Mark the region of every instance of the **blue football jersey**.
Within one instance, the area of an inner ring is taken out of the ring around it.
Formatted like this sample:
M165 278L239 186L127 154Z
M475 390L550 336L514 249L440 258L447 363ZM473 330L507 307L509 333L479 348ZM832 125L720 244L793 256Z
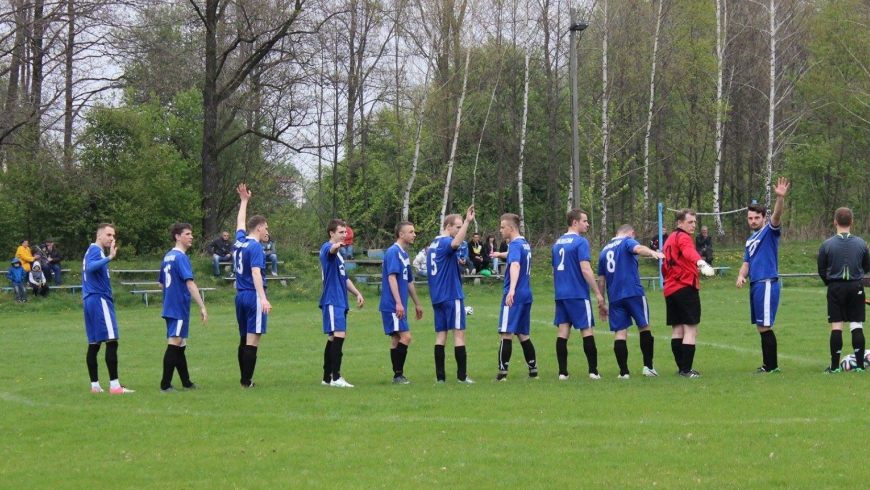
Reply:
M608 302L615 302L625 298L646 295L640 280L637 255L632 251L640 243L629 237L623 238L614 238L603 248L599 258L598 269L598 275L606 278Z
M379 311L384 312L396 312L396 303L390 288L388 279L390 275L396 275L400 298L403 306L407 311L408 297L408 284L413 281L413 275L411 269L411 263L408 253L397 244L393 244L385 253L382 269L382 289L379 307Z
M745 244L744 262L749 262L749 279L750 283L765 279L772 279L778 277L778 248L781 231L781 227L774 228L769 221L763 227L748 238Z
M236 280L237 291L244 291L246 290L255 291L251 269L254 267L260 268L264 289L266 288L265 265L265 257L262 246L258 240L247 237L245 230L237 230L236 235L236 240L233 246L233 264Z
M533 299L532 292L530 286L531 258L531 248L524 237L518 237L509 243L508 250L508 255L506 261L507 266L504 281L504 294L507 295L510 289L511 271L511 265L514 263L520 263L519 272L514 293L514 304L521 304L532 303Z
M347 288L347 277L343 258L340 253L330 254L331 242L327 242L322 245L319 255L322 273L322 283L323 289L320 299L319 306L332 305L344 309L348 309Z
M427 271L430 299L433 304L465 298L462 287L458 264L458 249L452 249L453 238L446 236L435 237L429 246L428 267Z
M105 256L104 251L98 244L92 243L87 250L83 258L82 271L82 294L83 298L93 295L97 295L113 301L112 291L108 268L109 258Z
M164 257L158 278L158 282L164 285L162 318L167 318L189 320L191 296L186 281L195 279L193 273L189 259L183 251L177 248L173 248Z
M591 262L589 243L585 238L575 233L566 233L557 240L552 249L552 264L554 276L555 300L568 299L590 299L590 290L580 268L580 263L584 261Z

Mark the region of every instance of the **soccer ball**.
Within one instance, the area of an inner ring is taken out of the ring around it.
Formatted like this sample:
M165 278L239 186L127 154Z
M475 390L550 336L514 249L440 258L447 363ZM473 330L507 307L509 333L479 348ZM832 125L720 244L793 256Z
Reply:
M870 365L870 350L865 350L864 357L865 361L865 365Z
M857 367L857 363L856 358L854 354L850 354L841 359L840 366L843 371L854 371Z
M468 315L473 315L474 311L472 307L468 306L466 307L465 308L465 314ZM868 352L870 352L869 350Z

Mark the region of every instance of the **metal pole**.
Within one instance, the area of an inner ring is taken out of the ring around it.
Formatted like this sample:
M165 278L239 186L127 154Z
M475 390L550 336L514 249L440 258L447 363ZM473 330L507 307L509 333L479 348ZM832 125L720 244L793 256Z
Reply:
M570 34L570 70L572 105L572 186L573 188L572 199L573 208L580 208L580 177L579 154L579 139L578 116L579 107L577 83L577 48L576 35L579 30L574 27L577 25L576 8L572 7L570 10L571 23Z

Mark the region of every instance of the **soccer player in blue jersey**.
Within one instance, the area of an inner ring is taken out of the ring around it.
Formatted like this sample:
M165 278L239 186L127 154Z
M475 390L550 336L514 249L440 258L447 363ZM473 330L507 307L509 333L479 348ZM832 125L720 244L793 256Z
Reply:
M504 292L501 308L498 330L501 336L498 359L498 373L495 381L502 381L507 378L512 349L513 336L518 335L531 378L538 378L535 349L530 337L530 315L533 298L530 286L531 259L532 253L531 247L520 233L520 221L518 215L509 213L501 215L500 230L503 238L510 242L506 253L492 254L506 261L506 273L504 281Z
M457 366L457 378L461 383L474 383L467 375L467 357L465 343L465 334L466 324L464 298L460 270L465 266L459 263L459 251L464 242L468 227L475 217L474 205L467 209L465 220L458 214L452 214L445 217L443 222L442 233L430 243L428 255L428 280L430 297L433 307L436 341L434 350L436 377L437 382L446 382L445 361L445 347L448 331L453 330L454 350Z
M268 233L268 225L265 218L257 215L246 221L246 210L251 194L244 183L236 188L241 200L237 220L236 240L233 247L233 267L236 278L237 294L235 300L237 322L239 326L240 342L238 349L238 358L241 376L240 381L242 388L253 388L257 385L252 381L257 359L257 352L261 337L267 330L267 319L272 307L266 296L265 263L265 255L259 240Z
M745 246L744 260L737 277L736 287L741 288L748 278L750 285L750 312L751 320L756 326L761 338L763 365L756 370L756 374L773 373L781 372L778 365L777 342L773 329L774 322L778 307L781 286L778 280L778 252L781 229L780 225L784 204L784 198L790 186L788 179L780 178L774 188L776 199L773 212L768 221L765 207L759 204L750 205L747 212L748 223L753 233L747 240Z
M111 394L127 394L135 391L120 385L118 374L118 359L117 355L119 334L114 308L113 297L108 268L108 264L117 254L114 225L107 223L101 223L97 230L95 242L90 245L84 256L82 268L82 291L85 328L89 345L87 350L86 361L90 377L92 393L100 393L104 392L99 383L97 357L102 344L106 344L105 360L109 373ZM109 256L105 255L105 249L109 249Z
M411 338L406 312L409 294L415 305L415 320L421 320L423 313L416 291L408 251L409 246L414 243L416 236L413 224L407 221L401 221L396 225L395 232L398 240L385 252L382 268L382 292L379 307L381 313L385 334L391 336L391 345L390 354L394 376L392 383L397 384L410 384L404 374L404 367Z
M567 213L566 219L569 230L554 243L552 250L552 266L555 290L555 314L554 323L558 328L556 350L559 369L559 380L569 380L567 344L572 328L582 331L583 349L587 359L589 378L600 379L597 367L597 349L593 334L594 319L590 297L590 289L595 293L599 314L606 320L607 306L596 282L595 275L591 267L590 245L583 235L589 228L587 213L579 209L573 209Z
M177 392L171 383L174 371L177 370L184 390L193 390L198 388L190 379L186 356L186 350L190 319L190 306L191 298L195 299L200 308L201 318L203 325L207 322L207 311L196 284L190 261L186 254L193 244L192 226L187 223L175 223L170 230L176 246L165 255L158 278L163 294L163 306L162 317L166 320L167 330L167 347L163 360L163 377L159 386L162 392Z
M601 251L598 266L598 287L608 298L608 314L611 331L615 332L614 353L620 370L619 379L629 379L627 337L627 331L633 322L637 325L640 337L640 347L643 357L643 375L647 377L659 376L653 365L654 341L649 323L649 308L638 270L638 255L663 260L664 255L645 246L636 241L633 226L624 223L617 231L616 235Z
M362 308L365 302L362 295L347 276L344 264L344 259L340 252L346 238L347 228L345 221L333 218L327 225L328 241L322 245L319 255L321 265L323 289L319 304L322 311L323 331L328 337L324 353L324 360L322 385L346 388L354 387L340 375L343 343L346 337L346 319L349 309L347 294L348 290L356 296L358 308Z

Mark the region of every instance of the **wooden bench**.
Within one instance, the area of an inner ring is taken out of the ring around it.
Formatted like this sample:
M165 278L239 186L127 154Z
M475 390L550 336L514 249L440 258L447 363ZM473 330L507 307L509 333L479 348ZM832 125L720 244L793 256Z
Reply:
M69 290L71 294L74 294L82 289L82 284L77 284L79 285L67 285L53 286L49 286L49 289L53 291L56 290Z
M488 276L480 274L465 274L461 276L463 282L467 282L468 280L472 280L473 285L477 285L481 283L481 279L488 278L488 279L503 280L505 276L498 274L492 274Z
M132 290L130 294L138 294L142 295L144 301L147 306L149 306L149 294L161 294L164 292L159 289L153 289L149 290ZM205 301L205 291L215 291L215 288L199 288L199 290L202 300Z
M126 274L142 274L146 273L159 274L160 270L158 269L111 269L109 273Z
M641 282L646 281L647 285L646 287L649 289L651 288L654 292L657 288L660 278L659 276L647 276L645 277L640 277Z
M267 281L267 285L277 280L282 286L286 286L287 280L295 280L297 276L273 276L269 275L265 277ZM226 281L233 281L233 286L235 289L235 276L230 277L228 276L222 278Z
M716 267L713 267L713 268L717 275L721 276L719 277L724 277L724 272L730 270L731 268L732 267L724 266L720 266Z
M379 279L378 281L368 282L362 282L358 284L362 285L371 286L377 288L377 292L380 296L382 289L382 283ZM419 281L414 283L415 288L418 292L423 288L428 288L428 282L424 280L425 281Z

